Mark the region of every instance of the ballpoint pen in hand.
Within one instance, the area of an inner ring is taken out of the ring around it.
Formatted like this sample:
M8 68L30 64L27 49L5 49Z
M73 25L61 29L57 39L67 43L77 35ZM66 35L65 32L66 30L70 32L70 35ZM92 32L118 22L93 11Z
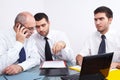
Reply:
M5 80L8 80L6 76L6 75L3 74L2 76L3 76Z

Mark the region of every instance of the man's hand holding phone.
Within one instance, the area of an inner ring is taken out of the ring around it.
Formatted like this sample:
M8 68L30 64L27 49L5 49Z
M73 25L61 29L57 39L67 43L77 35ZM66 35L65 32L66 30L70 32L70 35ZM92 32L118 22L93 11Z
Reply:
M25 40L28 34L27 31L29 30L25 28L22 24L18 24L17 26L16 33L16 40L22 43L24 43Z

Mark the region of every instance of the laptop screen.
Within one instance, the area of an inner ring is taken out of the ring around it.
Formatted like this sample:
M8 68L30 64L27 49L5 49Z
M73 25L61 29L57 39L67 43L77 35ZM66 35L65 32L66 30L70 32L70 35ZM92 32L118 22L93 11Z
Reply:
M105 79L108 75L109 71L113 55L113 52L109 53L106 53L98 55L95 55L83 57L83 60L80 73L79 74L81 75L75 74L67 76L64 76L60 78L63 80L107 80Z
M87 56L83 57L83 60L80 74L80 78L84 76L94 75L103 76L104 78L108 76L109 71L112 59L113 55L113 52L109 53L108 53L97 55Z

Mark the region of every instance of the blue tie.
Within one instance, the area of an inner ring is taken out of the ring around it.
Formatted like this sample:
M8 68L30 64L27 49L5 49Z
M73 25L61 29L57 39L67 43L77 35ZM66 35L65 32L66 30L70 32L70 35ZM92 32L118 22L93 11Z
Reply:
M102 54L106 52L106 48L105 39L106 39L105 35L102 35L101 38L102 40L99 47L98 54Z
M26 54L24 48L25 47L23 47L20 52L19 55L19 57L18 62L21 63L26 60Z
M45 55L46 61L54 60L52 58L52 56L50 48L48 41L48 38L46 37L44 38L46 42L45 47Z

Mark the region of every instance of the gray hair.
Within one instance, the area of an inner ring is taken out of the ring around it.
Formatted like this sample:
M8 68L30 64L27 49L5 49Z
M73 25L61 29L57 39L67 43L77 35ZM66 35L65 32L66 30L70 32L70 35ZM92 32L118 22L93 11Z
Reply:
M26 15L22 13L19 13L15 19L15 24L18 23L25 24L26 20Z

